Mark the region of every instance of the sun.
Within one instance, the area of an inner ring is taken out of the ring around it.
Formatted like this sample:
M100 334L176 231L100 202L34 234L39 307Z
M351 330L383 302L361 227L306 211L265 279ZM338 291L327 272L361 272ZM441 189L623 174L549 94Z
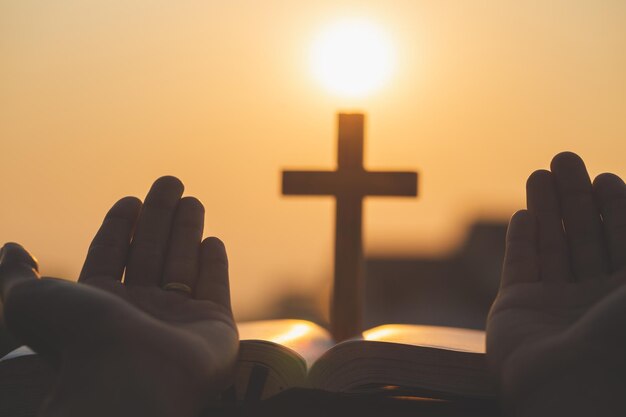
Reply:
M343 20L327 26L314 41L311 50L311 66L314 77L327 89L332 93L348 97L361 97L383 86L392 74L395 64L395 51L387 34L378 26L366 20Z

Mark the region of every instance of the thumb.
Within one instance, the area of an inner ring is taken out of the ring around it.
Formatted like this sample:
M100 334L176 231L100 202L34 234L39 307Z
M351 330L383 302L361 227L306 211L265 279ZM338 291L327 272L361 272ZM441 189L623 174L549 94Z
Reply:
M24 248L17 244L11 243L4 246L0 255L0 290L4 307L4 316L6 327L19 340L47 358L54 363L58 363L63 353L69 348L79 346L100 346L111 338L109 325L136 313L130 305L117 296L96 288L59 279L49 278L38 279L37 262Z
M18 284L39 278L37 260L25 249L17 243L8 242L4 245L0 252L0 296L4 302L10 297L9 293Z
M10 331L19 338L21 343L25 343L31 345L30 341L31 337L24 338L23 335L28 326L23 326L22 314L9 313L11 311L20 310L32 303L28 296L28 291L23 291L25 287L29 287L28 283L37 284L39 276L37 260L23 247L19 243L8 242L0 250L0 298L4 305L3 320Z
M59 326L54 324L57 314L45 307L50 303L52 293L56 283L51 280L40 280L37 261L26 249L19 244L10 242L5 244L0 251L0 297L4 306L4 321L7 328L20 342L55 361L58 355L58 346L55 346L58 338L51 337Z
M596 297L596 301L582 317L578 321L575 328L580 333L575 333L581 340L590 341L594 341L594 344L604 343L608 346L618 346L622 349L626 347L626 335L623 330L626 325L626 284L622 284L626 281L626 271L623 271L617 275L615 280L606 284L610 289L606 295Z

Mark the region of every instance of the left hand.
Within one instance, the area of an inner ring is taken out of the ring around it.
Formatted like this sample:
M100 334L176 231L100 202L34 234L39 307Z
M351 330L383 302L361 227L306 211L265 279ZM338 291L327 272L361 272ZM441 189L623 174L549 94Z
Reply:
M7 325L16 336L47 358L61 370L58 383L42 410L42 416L138 416L193 416L198 414L209 398L228 386L238 350L238 338L229 300L227 259L223 244L216 237L202 241L204 209L196 198L181 198L184 186L174 177L163 177L155 182L143 205L137 198L123 198L111 208L91 245L78 284L52 279L38 279L37 264L25 250L15 243L5 245L0 266L0 281ZM164 290L165 285L173 283L182 290Z

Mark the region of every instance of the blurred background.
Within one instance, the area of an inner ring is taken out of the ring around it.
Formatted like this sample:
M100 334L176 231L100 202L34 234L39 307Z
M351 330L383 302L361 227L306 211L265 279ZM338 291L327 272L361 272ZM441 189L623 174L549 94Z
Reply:
M281 169L334 169L337 111L366 111L366 165L368 169L415 170L420 174L418 199L370 198L365 200L364 227L368 296L366 322L370 325L391 321L459 325L480 328L497 285L506 219L524 204L524 182L531 170L548 167L552 155L565 149L581 153L593 175L609 170L626 176L626 3L620 0L440 1L399 0L317 1L77 0L5 0L0 3L0 167L3 202L0 206L0 241L20 241L38 257L44 274L76 280L90 240L108 208L122 195L144 196L153 180L164 174L176 175L186 183L186 193L200 198L206 206L206 234L223 238L230 254L233 305L238 320L278 317L300 317L326 321L333 262L334 200L280 196ZM351 97L329 89L316 79L310 53L322 30L340 19L365 19L383 31L394 51L394 67L384 85L368 94Z

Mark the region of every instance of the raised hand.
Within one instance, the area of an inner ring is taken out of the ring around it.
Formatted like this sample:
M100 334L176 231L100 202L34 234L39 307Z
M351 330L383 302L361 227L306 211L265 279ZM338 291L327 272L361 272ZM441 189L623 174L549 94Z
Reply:
M556 415L626 415L626 311L626 186L619 177L605 173L597 177L592 185L583 162L576 154L562 152L553 159L550 171L542 170L532 173L527 182L527 210L518 211L511 220L508 230L501 288L488 318L487 335L487 353L490 364L500 380L503 400L511 415L529 416Z
M228 385L238 349L238 340L229 300L227 259L223 244L216 238L202 239L204 209L196 198L181 198L184 186L174 177L163 177L155 182L142 205L137 198L125 198L117 202L106 216L90 247L78 284L52 279L38 279L36 262L19 245L6 244L0 267L0 286L5 304L5 320L13 333L61 369L58 385L47 401L42 412L44 416L111 416L196 416L205 403Z

